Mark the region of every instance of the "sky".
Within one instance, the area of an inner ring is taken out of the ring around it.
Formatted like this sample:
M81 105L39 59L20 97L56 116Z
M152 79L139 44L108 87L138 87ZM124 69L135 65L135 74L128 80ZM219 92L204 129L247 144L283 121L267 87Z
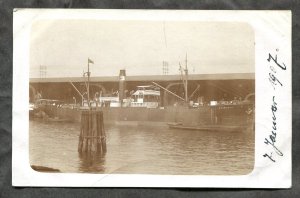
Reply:
M163 75L163 61L168 62L168 75L174 75L179 74L179 62L185 67L185 59L187 54L187 63L190 74L198 74L247 73L254 73L254 33L250 25L246 23L218 22L199 22L195 21L191 22L161 21L126 21L92 20L44 20L33 23L30 38L30 78L50 77L80 77L87 68L88 57L95 63L90 65L91 76L117 76L120 69L126 69L127 76L148 75ZM40 66L44 67L40 73Z

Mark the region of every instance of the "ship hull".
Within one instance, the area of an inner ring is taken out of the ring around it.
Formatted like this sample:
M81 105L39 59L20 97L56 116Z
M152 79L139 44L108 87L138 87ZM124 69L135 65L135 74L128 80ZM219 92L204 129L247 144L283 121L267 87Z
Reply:
M99 108L98 110L103 111L104 119L105 123L126 124L132 125L155 124L159 123L163 125L169 123L179 123L184 126L205 126L218 125L239 126L252 125L254 121L254 115L247 113L249 107L253 108L253 105L239 105L234 107L209 107L209 106L197 108L177 107L172 107L163 109L155 108L157 109L145 108L119 107L113 108ZM60 108L53 108L44 110L50 117L58 117L62 119L66 119L78 122L80 122L81 118L81 114L82 110L78 109Z

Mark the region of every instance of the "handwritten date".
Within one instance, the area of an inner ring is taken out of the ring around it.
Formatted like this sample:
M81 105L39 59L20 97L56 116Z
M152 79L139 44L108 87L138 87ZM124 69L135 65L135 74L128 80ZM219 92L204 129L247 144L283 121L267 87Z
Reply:
M278 132L278 125L277 127L278 119L276 113L278 110L278 104L276 101L276 96L274 95L273 94L271 106L272 118L272 124L271 128L272 128L270 135L268 137L264 139L264 143L267 145L271 146L273 150L273 152L271 152L263 154L263 157L265 157L269 159L273 162L277 162L276 161L274 157L274 153L279 156L283 156L283 154L276 145L276 143ZM283 87L283 83L281 81L277 76L277 70L282 71L286 70L286 65L283 63L280 64L278 60L277 55L273 56L269 53L268 62L272 63L274 64L270 66L269 79L269 80L274 90L278 87L278 86Z

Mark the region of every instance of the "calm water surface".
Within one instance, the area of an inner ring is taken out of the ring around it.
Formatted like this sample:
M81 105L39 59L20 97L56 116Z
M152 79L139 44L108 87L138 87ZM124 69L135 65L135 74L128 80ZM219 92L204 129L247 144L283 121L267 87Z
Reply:
M206 132L168 129L167 127L118 126L114 125L105 126L107 139L107 152L105 156L95 156L91 157L79 154L77 150L80 126L80 123L55 123L36 121L30 121L30 161L31 165L44 166L58 169L62 172L81 172L104 173L168 174L190 175L188 174L207 175L247 174L252 171L254 164L254 131L232 132Z

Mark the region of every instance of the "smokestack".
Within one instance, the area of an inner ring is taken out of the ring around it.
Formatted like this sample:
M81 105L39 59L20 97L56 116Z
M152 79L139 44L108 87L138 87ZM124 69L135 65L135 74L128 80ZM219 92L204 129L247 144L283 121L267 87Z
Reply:
M122 107L123 105L123 100L126 96L125 97L126 81L126 70L120 70L119 79L119 100L121 104Z

